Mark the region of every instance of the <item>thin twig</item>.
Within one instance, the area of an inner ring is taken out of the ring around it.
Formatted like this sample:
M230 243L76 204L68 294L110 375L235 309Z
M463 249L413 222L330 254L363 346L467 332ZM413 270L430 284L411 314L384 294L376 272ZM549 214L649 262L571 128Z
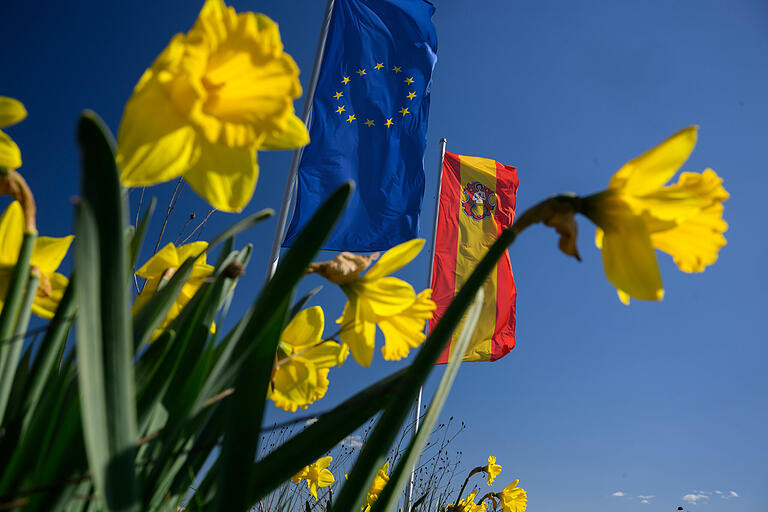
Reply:
M168 222L170 215L174 208L179 195L184 186L184 182L183 177L178 180L174 191L171 197L163 224L160 232L154 249L153 254L157 253L160 243Z
M192 236L192 235L199 230L201 231L198 234L197 240L199 240L202 229L207 222L209 218L216 210L215 208L212 208L206 216L201 222L181 243L181 245L185 244Z

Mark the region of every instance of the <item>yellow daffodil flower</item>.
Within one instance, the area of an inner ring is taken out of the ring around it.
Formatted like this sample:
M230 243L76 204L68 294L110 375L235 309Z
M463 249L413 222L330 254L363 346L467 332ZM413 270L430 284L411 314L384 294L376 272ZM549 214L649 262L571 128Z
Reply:
M502 470L502 466L496 463L496 456L488 456L488 465L484 469L488 476L488 485L491 486L494 480Z
M187 34L177 34L140 79L126 105L118 135L118 162L121 167L121 180L125 186L146 186L183 176L197 193L219 210L240 211L250 200L258 178L257 149L294 149L308 143L309 137L305 126L294 114L293 100L301 94L298 68L292 58L284 52L277 25L266 16L250 12L238 13L221 0L206 0L195 24Z
M328 468L332 460L332 456L327 456L319 459L314 463L305 467L298 473L291 478L294 483L298 483L305 480L313 497L318 500L317 488L327 487L333 484L335 480L333 475Z
M328 376L330 368L343 363L349 350L333 341L322 341L322 334L324 326L324 316L321 308L316 306L301 311L291 320L281 334L278 352L278 357L273 374L271 391L269 397L279 408L293 412L300 408L306 409L308 405L322 398L328 390Z
M389 461L387 461L378 471L373 483L367 493L365 502L362 508L363 512L368 512L372 507L387 484L389 480L388 472L389 466Z
M0 96L0 128L4 128L10 126L19 122L26 118L27 112L23 104L17 100L8 97ZM0 129L0 166L9 169L16 169L22 166L21 151L15 142L6 134Z
M37 268L41 276L36 295L33 302L32 311L35 315L48 319L52 318L68 284L68 279L64 276L55 272L66 255L74 236L68 236L63 238L43 237L37 237L30 260L30 265ZM0 218L0 310L4 301L12 272L17 262L24 234L24 216L22 208L18 202L14 200L7 208Z
M426 290L417 297L411 285L404 281L388 275L409 263L423 247L424 240L414 239L391 248L363 276L359 276L378 255L358 256L343 252L332 261L313 264L308 271L320 274L341 287L347 298L342 317L336 322L341 324L340 337L342 343L348 345L355 360L363 366L370 366L373 356L377 323L386 337L382 352L386 360L398 360L408 355L411 347L416 347L424 341L424 322L431 317L436 306L430 298L432 290Z
M204 241L197 241L177 248L172 242L168 244L136 271L136 275L147 280L141 292L136 299L132 307L132 314L138 312L150 299L163 279L169 280L188 257L196 257L207 248L208 243ZM206 263L206 256L202 255L194 264L189 278L182 288L181 292L164 319L152 335L151 340L157 338L171 321L176 318L204 282L206 278L212 274L214 267Z
M608 189L583 199L582 211L597 225L596 244L601 249L606 276L617 289L620 300L627 305L630 297L645 300L661 300L664 292L654 248L670 254L679 268L685 272L700 272L716 261L719 249L727 243L724 234L728 226L723 219L723 202L730 196L722 185L722 179L710 168L701 173L682 172L677 183L665 185L688 158L697 141L697 127L693 126L681 130L659 145L627 163L611 178Z
M515 480L500 493L496 494L500 501L502 506L502 512L525 512L527 505L527 494L524 489L517 487L519 480Z
M486 512L487 508L487 503L483 502L477 505L474 501L478 491L474 489L469 495L462 499L456 504L449 507L449 512Z

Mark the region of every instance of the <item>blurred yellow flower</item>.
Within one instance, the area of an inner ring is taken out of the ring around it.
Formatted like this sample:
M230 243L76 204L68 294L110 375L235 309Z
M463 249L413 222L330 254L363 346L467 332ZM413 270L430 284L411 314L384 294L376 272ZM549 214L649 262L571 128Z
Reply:
M125 186L146 186L183 176L196 192L216 208L227 211L240 211L250 200L258 178L257 149L288 149L305 145L310 140L306 128L294 113L293 102L301 93L297 66L291 57L284 52L277 24L264 15L249 12L237 13L222 0L206 0L195 24L187 34L177 34L140 79L126 105L118 135L118 162L121 167L121 180Z
M665 186L691 154L697 139L697 127L693 126L682 130L652 149L625 164L611 179L608 189L583 199L582 212L597 225L596 244L601 249L606 276L617 289L620 300L627 305L630 297L645 300L661 300L664 292L654 248L669 253L683 272L700 272L716 261L719 249L727 243L724 234L728 226L723 219L723 202L730 196L722 185L722 179L710 168L701 173L682 172L677 183Z
M298 473L291 478L294 483L298 483L305 480L313 497L317 500L317 488L327 487L333 484L335 480L333 475L328 468L332 460L332 456L327 456L319 459L311 465L305 467Z
M0 96L0 128L4 128L20 122L27 116L27 112L23 104L17 100L9 97ZM0 166L9 169L16 169L22 166L21 151L15 142L6 134L0 129Z
M41 276L36 295L33 302L32 311L35 315L48 319L52 318L68 284L68 279L55 271L64 259L74 237L68 236L63 238L37 237L30 260L30 265L37 268ZM17 262L24 234L24 216L22 208L18 202L14 200L6 209L0 218L0 310L4 301L12 272Z
M308 405L323 397L327 391L329 383L328 379L329 369L344 362L349 349L331 341L322 342L322 334L324 326L324 317L321 307L315 306L299 312L287 325L280 337L278 356L272 379L272 386L269 398L280 408L292 412L300 408L306 409Z
M196 257L207 248L208 243L204 241L197 241L177 248L172 242L168 244L136 271L136 275L147 280L143 288L133 304L131 312L134 314L143 308L155 292L163 279L169 280L188 257ZM207 277L212 274L214 267L206 263L206 256L204 253L194 264L189 278L163 321L153 334L150 341L156 339L171 321L176 318L202 285Z
M385 359L394 360L407 356L410 348L418 346L424 339L423 330L425 320L431 317L436 304L429 298L432 290L426 290L417 297L411 285L397 278L388 276L408 263L419 253L425 241L414 239L391 248L362 276L358 275L367 265L358 266L354 272L333 281L339 284L347 297L343 315L337 322L341 324L340 337L342 343L348 345L356 361L363 366L369 366L373 358L376 324L381 328L385 335L385 346L381 349Z
M367 493L365 502L362 508L363 512L368 512L376 501L389 480L388 472L389 466L389 461L387 461L378 471L373 483Z
M461 500L455 505L453 505L449 508L450 512L485 512L487 509L487 503L485 502L478 504L475 503L474 500L477 494L478 490L473 490L468 496Z
M501 502L502 508L502 512L525 512L527 505L527 494L524 489L517 487L519 480L515 480L500 493L496 494Z
M496 477L502 471L502 466L496 463L496 456L488 456L488 465L484 469L488 476L488 485L491 486Z

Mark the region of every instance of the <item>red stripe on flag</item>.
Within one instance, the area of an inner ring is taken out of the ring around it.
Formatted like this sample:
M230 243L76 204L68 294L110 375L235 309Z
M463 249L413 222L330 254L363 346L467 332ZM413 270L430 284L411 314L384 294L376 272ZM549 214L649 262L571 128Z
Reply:
M436 227L436 239L433 264L433 276L431 286L433 290L433 299L437 307L433 317L429 322L429 329L431 333L455 295L456 257L457 259L459 206L461 201L460 166L459 156L446 151L444 158L441 187L439 202L439 212ZM450 352L450 341L440 358L437 363L447 363Z
M491 361L501 358L513 349L515 344L516 306L516 290L508 251L507 250L500 260L497 268L496 326L492 344L492 354ZM500 200L495 218L499 237L503 230L511 226L514 220L516 203L516 194L519 182L516 167L506 166L497 162L496 167L497 196Z

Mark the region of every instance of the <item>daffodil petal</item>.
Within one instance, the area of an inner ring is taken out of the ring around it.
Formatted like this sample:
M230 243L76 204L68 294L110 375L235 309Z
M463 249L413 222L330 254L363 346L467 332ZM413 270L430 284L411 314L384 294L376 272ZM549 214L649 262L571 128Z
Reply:
M0 96L0 129L18 123L27 117L27 112L23 104L19 101L13 98L2 96Z
M654 191L660 188L669 181L688 158L696 143L698 126L690 126L676 133L660 144L628 162L617 171L610 181L609 188L614 189L623 189L624 193L632 195L643 195Z
M382 354L385 360L399 360L408 356L410 349L418 347L425 340L424 327L426 320L431 318L436 307L435 303L430 298L432 290L426 289L418 295L413 305L401 313L396 315L377 319L377 324L384 334L385 343L382 349Z
M75 236L71 235L63 238L45 237L37 237L34 248L30 260L30 264L35 266L46 274L52 274L59 266L66 255Z
M229 148L223 145L206 142L202 142L202 149L199 160L186 172L185 177L194 190L214 207L221 210L231 212L238 212L246 206L252 197L258 177L258 167L256 151Z
M32 312L36 315L42 318L48 319L52 319L68 285L68 279L64 276L58 273L49 273L47 276L51 286L50 295L43 297L38 295L34 298L32 306Z
M342 349L340 344L330 341L325 342L302 351L298 357L311 361L317 368L330 368L336 366Z
M398 245L386 251L376 263L363 277L363 280L375 280L388 275L398 270L407 264L416 257L421 250L424 244L424 239L414 239Z
M190 257L198 257L208 246L208 242L204 241L197 241L177 247L177 259L180 264ZM204 254L198 261L205 265L206 257Z
M170 268L178 268L181 263L178 257L177 249L173 243L169 243L153 256L141 267L135 273L140 277L148 279L153 278L159 278L164 272Z
M192 126L179 113L171 102L163 85L155 77L141 82L125 107L118 134L118 151L117 160L121 170L121 180L124 185L130 187L151 185L170 180L183 174L198 157L200 149L197 143L198 136Z
M332 456L326 456L318 459L313 465L314 466L319 469L323 469L328 468L332 460Z
M324 316L321 307L314 306L298 312L285 328L280 337L281 341L296 347L310 345L316 345L320 340L324 327Z
M0 218L0 265L14 266L18 260L23 238L24 222L23 210L17 201L13 201L8 206Z
M686 220L672 229L651 234L651 240L654 247L671 255L679 268L684 272L703 272L707 266L712 264L717 260L719 250L726 245L726 240L723 234L729 226L723 219L723 205L718 203L702 211L697 215Z
M359 280L345 286L353 290L361 299L367 303L374 314L380 317L391 316L402 312L414 303L416 295L411 285L404 281L394 277L385 277L373 281L363 280Z
M651 243L650 236L642 219L638 216L628 214L616 219L610 229L605 228L602 243L602 253L605 272L608 279L616 288L637 299L646 300L661 300L663 292L662 284L655 253Z
M282 150L298 148L304 146L309 143L309 133L304 123L296 115L291 115L287 121L285 130L268 134L260 145L259 149L264 150Z
M341 323L340 336L340 340L348 346L354 358L360 365L368 367L372 361L375 339L375 316L366 303L354 296L349 296L349 300L345 308Z
M21 151L15 142L6 134L0 130L0 166L9 169L16 169L22 166Z
M296 359L290 359L279 366L273 378L274 389L273 393L279 395L285 401L291 404L295 411L295 406L304 407L311 402L317 383L317 370L311 363L304 360ZM286 410L292 410L285 407L280 407Z
M720 203L728 199L729 195L722 185L722 179L710 168L701 173L681 173L678 183L660 189L640 197L627 196L626 200L636 213L646 213L656 219L680 222L699 213L703 209L716 203Z

